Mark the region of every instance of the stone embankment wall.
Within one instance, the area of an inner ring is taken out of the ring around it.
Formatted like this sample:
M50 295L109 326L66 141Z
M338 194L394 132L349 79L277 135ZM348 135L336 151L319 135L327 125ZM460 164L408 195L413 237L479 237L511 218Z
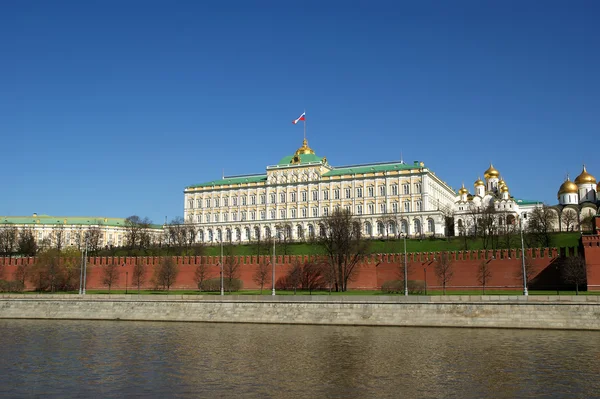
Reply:
M85 297L61 295L4 295L0 300L0 319L65 319L210 322L243 323L300 324L372 326L466 327L549 329L600 330L600 296L532 296L526 297L504 296L453 296L439 297L423 296L405 297L397 296L365 297L315 296L308 297L276 296L246 297L226 296L222 300L214 296L175 296L158 299L154 296L127 296L89 295Z
M453 265L453 276L447 285L447 289L453 290L481 288L478 278L478 269L483 262L487 263L492 274L486 285L491 289L522 289L522 278L520 274L522 263L520 250L477 250L469 251L449 252ZM87 289L105 289L102 279L103 266L109 264L119 264L119 278L112 288L117 289L132 288L131 282L134 266L138 261L147 266L147 275L145 283L142 288L152 288L151 278L154 267L160 263L161 257L95 257L88 259ZM373 254L357 267L357 274L349 285L350 289L361 290L378 289L385 281L403 279L401 275L404 258L404 254ZM532 283L540 289L556 289L559 274L560 254L574 254L575 248L548 248L544 249L526 249L526 257L531 258L535 276ZM197 289L194 274L199 264L208 265L209 278L220 277L219 257L176 257L180 272L172 289ZM424 281L430 289L438 289L442 286L434 271L435 263L441 253L409 253L407 257L409 280L417 280ZM260 262L271 262L270 256L240 256L234 258L240 265L240 278L243 282L243 289L259 289L253 277ZM1 279L12 280L19 264L31 265L35 263L35 258L0 258ZM295 262L308 260L307 256L278 256L276 264L276 279L286 275ZM34 289L31 281L26 281L26 289Z

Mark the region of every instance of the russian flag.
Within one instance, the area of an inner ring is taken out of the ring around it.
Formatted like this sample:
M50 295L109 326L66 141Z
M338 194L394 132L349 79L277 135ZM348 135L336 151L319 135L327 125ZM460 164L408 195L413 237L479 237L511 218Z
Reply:
M298 118L291 123L296 124L300 121L305 121L305 112L303 112L300 116L299 118Z

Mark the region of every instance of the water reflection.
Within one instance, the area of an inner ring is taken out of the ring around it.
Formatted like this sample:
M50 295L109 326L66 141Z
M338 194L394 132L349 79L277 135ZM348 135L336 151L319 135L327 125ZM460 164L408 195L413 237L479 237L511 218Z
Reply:
M600 333L567 331L523 331L515 330L346 327L225 324L1 320L0 351L0 396L115 396L242 397L251 398L309 397L348 398L388 398L409 397L438 398L595 397L600 387L597 376L600 371Z

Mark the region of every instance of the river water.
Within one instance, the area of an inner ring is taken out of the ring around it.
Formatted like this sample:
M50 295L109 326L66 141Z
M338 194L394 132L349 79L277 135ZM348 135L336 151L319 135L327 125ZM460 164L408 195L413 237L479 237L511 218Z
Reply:
M600 397L600 332L471 329L222 324L89 321L0 320L0 397L189 397L212 398L568 398Z

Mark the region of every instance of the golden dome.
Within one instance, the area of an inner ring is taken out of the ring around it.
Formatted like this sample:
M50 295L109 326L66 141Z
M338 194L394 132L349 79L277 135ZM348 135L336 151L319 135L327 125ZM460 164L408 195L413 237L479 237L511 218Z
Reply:
M479 177L478 180L475 181L474 185L475 187L480 186L485 186L485 184Z
M578 188L576 184L569 180L568 176L564 183L560 186L557 197L558 196L559 198L561 194L566 194L564 193L571 194L575 194L578 192Z
M596 184L596 180L595 177L588 173L586 169L585 164L581 173L575 180L575 184Z
M495 169L491 163L490 162L490 166L484 173L484 177L486 180L490 178L498 178L500 174L498 170Z
M505 184L500 187L501 192L509 192L509 189L507 185Z
M305 140L304 138L302 147L299 148L295 153L295 155L308 154L315 154L315 152L309 147L308 146L306 138Z
M468 194L468 190L464 187L464 182L462 186L460 190L459 188L458 194L459 192L459 195Z

